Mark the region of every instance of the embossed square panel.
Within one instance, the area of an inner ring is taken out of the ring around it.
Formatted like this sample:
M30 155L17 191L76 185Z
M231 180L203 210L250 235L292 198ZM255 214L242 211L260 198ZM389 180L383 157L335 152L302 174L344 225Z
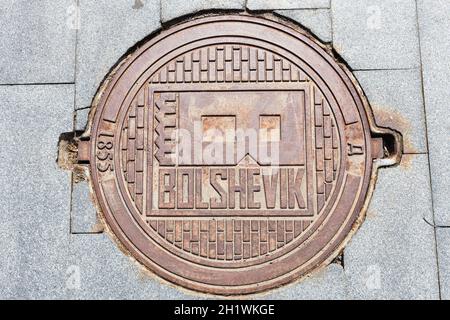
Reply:
M169 28L143 44L117 65L98 92L94 103L95 115L82 139L90 139L89 164L93 189L107 225L126 249L141 263L164 279L193 290L222 295L240 295L268 290L298 279L335 258L362 221L379 166L396 164L399 160L401 145L400 135L388 129L375 127L370 108L359 86L346 68L337 62L321 44L300 27L270 18L245 15L218 15L195 19Z

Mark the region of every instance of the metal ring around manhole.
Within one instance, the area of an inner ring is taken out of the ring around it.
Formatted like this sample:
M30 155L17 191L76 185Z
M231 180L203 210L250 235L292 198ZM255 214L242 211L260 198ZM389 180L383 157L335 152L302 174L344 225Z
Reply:
M369 106L353 76L316 41L301 28L270 19L245 15L220 15L200 18L169 28L145 43L119 64L97 94L95 114L90 125L90 150L85 160L89 160L91 179L97 201L111 230L136 259L162 278L187 288L212 294L237 295L261 292L293 281L328 263L337 256L362 219L374 183L377 166L398 163L401 143L398 134L375 126Z

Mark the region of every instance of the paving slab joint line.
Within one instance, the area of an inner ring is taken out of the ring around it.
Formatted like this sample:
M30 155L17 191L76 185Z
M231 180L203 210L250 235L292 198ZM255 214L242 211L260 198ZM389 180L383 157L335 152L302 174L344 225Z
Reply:
M74 54L74 80L75 84L77 80L77 74L78 68L77 70L78 54L78 47L79 29L79 25L78 28L75 29L75 35ZM80 9L80 0L76 0L75 2L78 12ZM76 108L76 88L75 86L74 99L74 108Z
M32 82L28 83L0 83L0 86L37 86L56 85L73 85L76 83L74 82L37 82L35 83Z
M73 232L71 231L70 235L100 235L106 232L103 231L83 232Z
M305 9L305 7L279 8L273 7L265 9L252 9L248 8L248 0L246 0L245 3L245 11L252 13L268 12L278 10L276 11L284 10L288 11L297 10L331 10L331 0L330 2L330 6L322 7L312 7L308 8L307 6Z
M74 111L79 111L83 110L90 109L92 108L92 104L88 106L77 107L76 106Z
M337 51L335 50L334 49L334 40L335 36L334 23L333 4L333 0L330 0L330 11L331 29L331 39L333 46L333 51ZM356 70L350 69L351 72L353 72Z
M70 189L69 206L70 210L69 211L69 234L72 234L72 227L73 219L72 215L73 211L73 196L74 186L73 188L74 181L73 177L74 173L72 172L70 175Z
M331 7L313 7L309 8L305 7L307 8L288 8L276 9L276 11L325 11L331 11Z
M404 71L415 70L419 70L419 68L417 67L412 67L408 68L363 68L353 69L353 71L357 72L361 72L369 71L367 72L374 71Z
M78 48L79 32L79 28L76 28L75 32L75 36L74 57L74 83L76 84L77 83L78 65ZM77 86L75 85L74 87L73 108L76 113L77 105ZM79 0L76 0L76 4L78 12L80 9L80 4ZM74 115L73 130L75 130L76 120Z
M434 228L441 229L445 229L450 228L450 225L438 225L434 223L432 223L429 221L424 217L423 216L423 220L429 225Z
M84 132L86 128L83 129L81 133L76 131L79 131L77 130L78 112L80 112L86 110L90 110L91 108L91 106L87 106L89 107L84 107L75 109L73 112L73 131L76 133L80 133L76 135L79 136L81 136ZM83 126L87 127L87 123L84 123Z
M73 136L75 139L76 135L76 125L77 115L77 111L75 110L73 111L72 112L72 128ZM60 142L62 137L60 135ZM74 102L75 104L75 101ZM59 157L59 154L58 155ZM71 191L72 193L72 190Z
M428 126L427 119L426 104L424 82L423 64L422 55L422 49L420 33L420 26L419 17L418 4L417 0L414 1L415 6L416 24L416 30L418 42L419 58L422 98L424 115L426 143L427 151L429 151L429 147ZM428 166L430 186L431 198L431 205L433 220L434 231L435 247L435 252L437 268L437 272L439 295L439 299L442 300L442 295L440 275L439 264L439 252L437 242L437 232L436 232L434 199L432 177L431 164L431 160L429 152L428 154Z
M330 8L322 7L320 8L292 8L272 9L261 9L255 10L247 9L245 10L249 13L268 13L273 12L296 11L317 11L330 10Z
M91 106L84 106L86 107L81 107L76 109L75 112L78 111L89 109L91 109Z
M331 5L332 7L332 0L330 0L330 6L329 11L330 19L330 23L331 39L331 43L334 48L334 24L333 11Z

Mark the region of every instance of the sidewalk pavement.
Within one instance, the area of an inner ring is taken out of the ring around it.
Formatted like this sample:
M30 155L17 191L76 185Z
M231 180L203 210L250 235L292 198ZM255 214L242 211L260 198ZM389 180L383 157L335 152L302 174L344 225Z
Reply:
M298 22L322 41L331 44L354 72L371 102L377 124L391 127L403 133L405 145L402 163L395 168L381 169L367 219L345 250L343 264L333 264L309 278L266 294L262 298L283 299L450 299L450 214L448 196L449 189L450 75L450 2L446 0L195 0L40 0L0 2L0 115L0 133L4 140L0 153L4 163L0 170L0 206L2 217L0 221L0 298L166 299L205 298L199 295L177 288L158 279L121 251L108 235L99 229L86 182L77 182L70 173L59 168L56 161L60 133L84 130L92 99L100 83L113 65L138 41L189 15L210 10L246 10L253 13L269 12Z

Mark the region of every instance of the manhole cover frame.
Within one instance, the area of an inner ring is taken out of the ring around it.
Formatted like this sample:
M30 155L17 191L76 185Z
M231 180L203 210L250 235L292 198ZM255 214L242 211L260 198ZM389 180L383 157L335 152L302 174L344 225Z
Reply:
M86 132L82 136L80 146L79 159L83 162L90 161L90 184L92 188L97 206L108 229L120 246L130 253L135 258L154 273L168 281L192 290L211 294L224 295L239 295L256 293L269 290L297 280L313 272L330 263L337 257L364 220L366 210L374 189L378 167L394 165L400 162L402 145L400 134L390 129L376 127L370 106L363 92L355 78L345 65L333 58L328 48L315 39L306 31L292 23L271 15L257 16L242 14L231 14L229 15L219 15L203 16L174 26L153 37L121 61L110 73L100 87L93 101L93 109ZM299 271L292 270L292 274L276 278L265 283L258 282L248 285L225 286L211 285L187 279L161 267L147 257L133 244L115 221L116 217L110 212L98 180L96 161L96 146L98 139L91 139L88 146L87 140L91 137L91 132L97 132L101 113L105 107L105 102L118 77L122 75L129 66L133 67L133 59L158 42L183 29L206 23L219 23L225 21L248 22L280 30L305 42L320 54L333 68L336 73L340 75L351 94L362 115L361 119L366 130L366 135L372 137L366 141L370 154L366 155L366 164L370 170L364 170L364 182L365 196L361 194L350 218L351 224L346 225L347 231L340 233L337 243L319 262Z

